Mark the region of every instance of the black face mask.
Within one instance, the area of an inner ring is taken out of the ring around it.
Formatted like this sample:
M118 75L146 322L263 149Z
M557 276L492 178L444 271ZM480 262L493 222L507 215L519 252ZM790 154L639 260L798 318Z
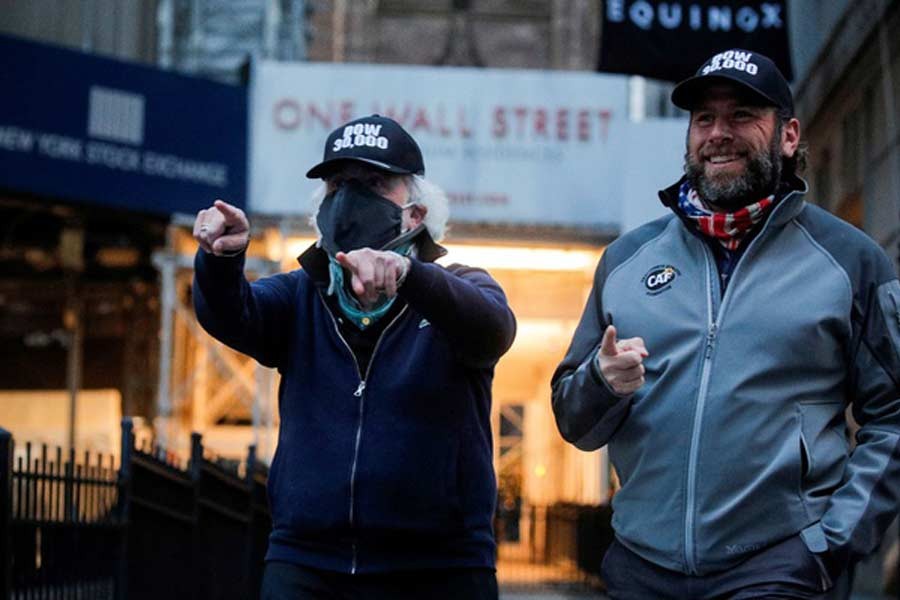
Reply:
M362 248L382 249L391 242L400 237L402 229L402 209L395 203L356 181L348 181L324 198L319 209L316 220L321 236L321 245L330 256L334 256L339 252L348 252Z

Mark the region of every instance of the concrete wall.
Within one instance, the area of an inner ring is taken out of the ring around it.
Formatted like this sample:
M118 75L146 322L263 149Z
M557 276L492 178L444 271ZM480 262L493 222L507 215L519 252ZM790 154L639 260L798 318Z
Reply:
M156 44L155 0L8 0L0 0L0 33L13 35L140 62L151 63L155 62Z

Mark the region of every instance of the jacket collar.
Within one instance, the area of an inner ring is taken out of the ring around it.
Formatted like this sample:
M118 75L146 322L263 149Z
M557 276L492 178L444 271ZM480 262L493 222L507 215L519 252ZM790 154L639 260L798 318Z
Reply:
M804 196L808 190L808 185L806 181L796 175L792 175L783 181L776 192L776 205L767 219L774 226L784 225L799 214L804 205ZM680 186L687 178L683 175L676 183L658 192L660 201L684 221L685 218L678 209L678 194Z
M330 279L328 254L319 245L318 240L297 257L300 266L310 275L316 285L327 285ZM418 252L417 259L424 262L432 262L447 254L447 250L433 240L428 231L424 229L417 238Z

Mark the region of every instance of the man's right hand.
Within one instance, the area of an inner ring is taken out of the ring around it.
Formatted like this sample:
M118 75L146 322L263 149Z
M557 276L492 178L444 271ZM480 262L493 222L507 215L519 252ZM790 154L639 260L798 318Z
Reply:
M644 384L644 372L643 359L649 355L645 347L643 339L639 337L625 339L617 341L615 327L610 325L605 330L597 356L598 366L602 376L615 393L624 396L632 394Z
M216 200L213 206L198 212L193 229L193 235L205 252L220 256L233 255L242 252L249 245L249 222L244 212L240 209L221 200Z

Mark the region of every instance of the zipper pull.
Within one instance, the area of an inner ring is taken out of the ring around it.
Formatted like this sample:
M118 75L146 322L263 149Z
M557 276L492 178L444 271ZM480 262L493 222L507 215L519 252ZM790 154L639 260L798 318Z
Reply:
M363 379L359 384L356 390L353 395L356 397L361 397L364 391L366 386L366 383Z
M713 347L715 340L717 330L717 326L714 322L708 333L707 340L707 344L706 357L707 359L711 357Z

